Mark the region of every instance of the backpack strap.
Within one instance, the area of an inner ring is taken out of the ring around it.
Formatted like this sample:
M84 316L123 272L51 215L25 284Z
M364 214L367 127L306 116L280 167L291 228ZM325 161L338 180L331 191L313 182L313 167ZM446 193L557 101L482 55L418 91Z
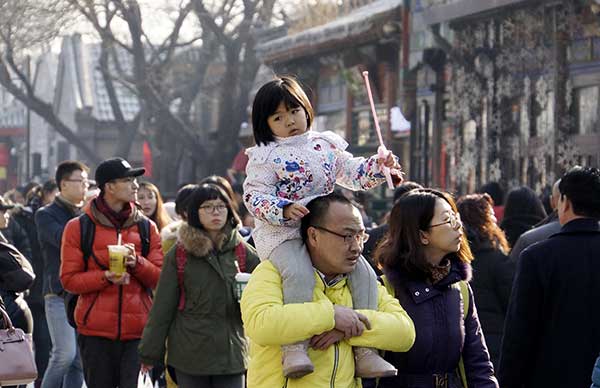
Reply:
M83 254L84 266L86 272L88 268L88 261L90 256L98 266L103 270L108 270L108 268L100 263L93 251L93 244L95 236L95 229L96 225L88 214L85 213L79 216L80 228L80 248Z
M93 242L95 231L95 225L89 216L89 215L85 213L79 216L80 228L80 247L83 254L83 258L85 265L85 269L87 272L87 263L92 251L93 247Z
M180 294L179 299L178 306L178 310L181 311L185 308L185 296L184 279L184 275L185 265L187 261L187 255L182 243L176 242L176 257L177 277Z
M380 280L381 278L381 282L386 289L389 294L393 297L395 297L395 292L394 288L385 275L381 275Z
M148 218L142 216L142 219L137 223L141 241L141 254L145 259L148 255L150 250L151 235L150 237L150 222Z
M235 251L240 272L246 272L246 262L247 254L245 245L241 242L236 246Z

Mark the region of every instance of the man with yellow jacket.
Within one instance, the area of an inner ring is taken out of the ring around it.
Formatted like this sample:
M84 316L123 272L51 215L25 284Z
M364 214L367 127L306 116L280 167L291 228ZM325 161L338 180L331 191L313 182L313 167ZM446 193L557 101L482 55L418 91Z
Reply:
M299 304L283 304L282 278L270 261L263 261L254 271L251 279L242 296L241 307L246 334L250 339L250 362L248 370L248 388L271 388L276 387L299 388L319 388L323 387L356 388L361 387L360 379L355 378L355 362L352 347L368 347L397 352L410 350L415 338L415 329L412 321L396 299L389 295L381 285L378 294L378 310L352 310L352 298L346 276L356 265L367 237L359 210L343 196L334 193L314 200L307 205L309 212L302 220L301 230L302 240L308 249L315 272L316 282L312 302ZM309 356L315 367L314 372L298 379L285 379L281 363L281 345L301 341L310 339Z

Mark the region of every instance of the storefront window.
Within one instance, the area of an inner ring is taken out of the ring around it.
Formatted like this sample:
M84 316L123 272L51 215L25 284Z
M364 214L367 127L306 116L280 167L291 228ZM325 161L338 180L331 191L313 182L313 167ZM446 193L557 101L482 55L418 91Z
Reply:
M600 89L599 85L577 89L575 92L577 106L578 134L588 134L599 133L598 125L600 125L598 121L599 115L600 103L599 105Z

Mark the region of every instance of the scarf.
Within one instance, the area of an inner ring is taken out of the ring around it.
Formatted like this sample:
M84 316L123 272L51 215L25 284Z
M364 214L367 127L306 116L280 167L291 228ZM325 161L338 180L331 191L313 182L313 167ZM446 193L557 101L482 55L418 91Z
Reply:
M445 278L449 273L450 272L451 264L450 260L446 259L443 259L440 263L439 265L433 266L433 265L430 267L432 284L434 284Z
M132 212L132 207L131 203L126 203L123 208L120 212L116 212L112 209L109 206L104 199L103 192L98 197L94 199L94 205L96 206L97 210L107 217L110 222L119 230L123 225L129 218Z

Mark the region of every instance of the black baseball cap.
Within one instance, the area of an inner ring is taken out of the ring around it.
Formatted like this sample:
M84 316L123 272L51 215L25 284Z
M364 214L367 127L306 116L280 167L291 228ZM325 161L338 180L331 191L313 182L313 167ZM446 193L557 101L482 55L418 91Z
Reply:
M95 180L99 188L103 188L104 184L113 180L122 178L142 176L145 172L145 168L132 168L130 164L125 159L117 157L105 160L98 165L95 172Z

